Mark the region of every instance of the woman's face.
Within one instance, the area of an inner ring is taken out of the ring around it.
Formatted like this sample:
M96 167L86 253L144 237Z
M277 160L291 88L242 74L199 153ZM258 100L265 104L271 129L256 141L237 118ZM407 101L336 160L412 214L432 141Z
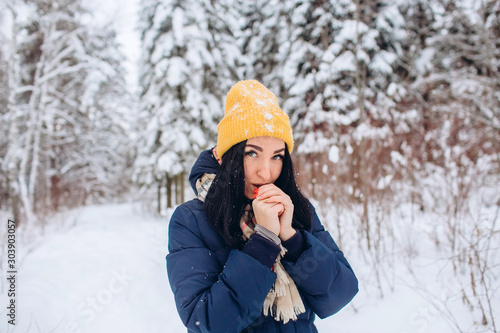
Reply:
M285 153L285 143L283 140L273 137L264 136L252 138L247 140L245 148L244 163L245 188L244 193L247 198L252 200L255 189L266 184L274 183L280 175L283 165L283 160Z

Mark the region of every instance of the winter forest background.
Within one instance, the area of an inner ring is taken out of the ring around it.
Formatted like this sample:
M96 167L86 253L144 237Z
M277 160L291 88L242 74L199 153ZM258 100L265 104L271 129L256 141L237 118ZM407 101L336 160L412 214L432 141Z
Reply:
M0 205L2 248L0 261L2 284L6 273L6 220L13 217L18 224L19 242L25 242L25 259L43 240L58 214L92 205L124 202L140 204L143 213L161 217L162 231L166 234L168 217L174 207L193 196L186 178L199 152L216 144L216 125L223 115L225 94L237 80L257 78L279 97L282 108L290 115L297 145L293 153L303 191L312 199L322 220L352 264L360 280L360 293L347 309L355 320L364 321L363 307L368 303L378 306L407 289L425 301L427 314L417 308L396 332L429 332L437 317L447 325L438 332L498 332L500 323L500 227L497 222L500 206L500 5L497 0L211 0L141 0L133 24L140 38L135 66L137 82L129 83L126 53L111 19L98 21L85 0L0 0ZM389 332L385 322L395 320L389 315L365 332ZM396 315L405 301L387 311ZM63 222L58 228L72 228Z

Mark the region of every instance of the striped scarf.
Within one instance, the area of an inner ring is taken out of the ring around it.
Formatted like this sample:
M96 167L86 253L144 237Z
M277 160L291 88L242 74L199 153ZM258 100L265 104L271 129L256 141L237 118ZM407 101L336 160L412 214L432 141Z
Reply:
M263 305L263 314L266 316L271 315L277 321L282 321L286 324L290 320L297 320L297 315L301 314L305 312L305 307L297 288L293 280L283 266L281 260L287 250L280 244L281 251L271 269L277 274L277 278L273 286L267 295ZM244 239L247 241L254 232L255 221L252 217L251 205L245 206L245 212L241 218L240 223ZM212 174L204 174L201 178L197 180L196 186L198 193L198 199L204 202L210 186L215 176Z

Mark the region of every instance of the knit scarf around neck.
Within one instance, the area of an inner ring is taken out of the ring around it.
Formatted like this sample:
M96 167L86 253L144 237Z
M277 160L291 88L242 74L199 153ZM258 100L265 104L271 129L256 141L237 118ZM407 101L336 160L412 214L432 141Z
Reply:
M305 308L297 288L294 282L282 265L281 260L287 250L280 244L281 251L271 269L277 274L277 278L273 286L267 295L263 305L263 314L266 316L271 315L277 321L282 321L286 324L290 320L297 320L297 315L305 312ZM244 239L247 241L254 232L255 220L253 216L251 205L249 203L245 208L245 212L241 218L240 223ZM198 199L204 202L209 189L215 177L215 174L205 174L196 182L196 186L198 193Z

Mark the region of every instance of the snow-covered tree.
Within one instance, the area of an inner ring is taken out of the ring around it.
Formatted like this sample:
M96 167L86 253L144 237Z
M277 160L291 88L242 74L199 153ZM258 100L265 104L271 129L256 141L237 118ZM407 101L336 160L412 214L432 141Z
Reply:
M10 7L13 25L10 40L11 49L8 60L9 72L9 89L8 114L9 130L6 155L2 165L7 175L12 208L16 219L21 222L34 220L39 216L62 205L76 205L85 203L91 198L106 195L102 187L120 177L125 166L126 136L120 129L124 125L117 122L126 102L124 98L125 85L114 36L99 29L92 29L82 23L82 17L86 14L79 1L38 0L27 3L23 1L13 1Z
M8 133L9 125L7 119L9 89L8 78L8 64L5 55L7 51L6 45L8 45L8 38L4 33L4 29L0 29L0 133ZM2 163L0 163L0 209L6 209L7 203L9 200L8 183L6 173L3 168ZM5 134L0 137L0 159L3 159L7 150L7 137ZM0 22L4 22L7 16L5 13L7 9L5 4L0 3Z
M124 59L120 52L115 51L119 49L114 32L100 27L90 28L81 37L83 55L78 61L89 66L72 80L62 77L57 91L64 96L72 96L70 100L66 99L58 108L62 111L52 119L57 125L49 132L52 144L49 157L51 200L54 210L60 204L82 204L105 198L115 197L125 192L130 184L130 167L134 152L130 131L134 101L127 92L124 71L122 64ZM58 144L59 139L64 142Z
M285 44L288 42L288 29L286 22L289 18L284 10L287 2L275 0L270 0L247 1L241 0L235 2L234 6L236 7L241 18L240 35L238 42L244 57L244 78L249 78L259 80L279 97L283 97L282 67L284 62L281 60L287 57L289 50Z
M241 59L234 32L237 22L230 6L225 6L220 2L204 0L192 0L184 1L176 0L162 1L152 0L144 3L140 14L142 53L140 76L143 128L139 142L139 154L136 163L135 181L144 188L158 188L158 209L161 210L162 188L166 187L167 206L171 206L173 202L171 192L173 182L177 181L178 204L183 198L184 173L189 170L194 160L202 150L214 145L216 138L216 125L223 115L223 104L226 93L239 75L239 63Z
M396 64L402 52L400 44L405 37L403 28L404 20L392 1L344 1L305 1L289 2L285 10L289 15L288 57L284 59L283 82L288 95L282 106L291 114L297 143L298 162L303 176L309 179L310 191L314 196L335 198L337 203L343 199L363 203L362 228L369 248L371 230L367 219L370 202L375 194L387 190L386 182L395 171L389 158L394 139L391 130L393 126L395 103L391 95L397 86L399 76L395 72ZM322 186L332 180L334 185Z
M0 133L8 133L8 125L7 117L9 88L8 81L8 67L4 57L4 53L1 47L0 50L0 118ZM9 195L6 175L0 162L0 209L4 209L9 199ZM0 156L4 157L7 150L7 135L0 136ZM0 40L6 41L6 40L0 33Z
M407 21L420 28L418 37L414 47L417 51L413 63L409 63L411 79L407 81L406 92L398 107L414 110L417 121L408 125L410 134L403 138L402 149L406 152L414 180L412 191L424 210L436 212L445 218L433 222L431 228L445 228L446 232L435 236L440 248L446 248L452 261L457 280L460 284L460 298L473 309L477 322L489 327L495 327L495 322L490 301L494 294L490 282L496 278L487 263L490 252L485 249L493 232L489 220L482 218L472 218L474 223L463 223L464 217L471 213L472 194L498 180L499 124L500 99L499 54L499 5L497 1L469 2L471 1L450 1L422 2L418 12L408 8Z
M450 1L442 2L421 0L415 6L402 3L399 7L405 18L408 40L403 44L404 57L399 60L399 75L405 79L394 91L398 98L397 107L401 114L413 115L398 127L399 141L397 155L404 156L406 173L403 177L413 183L416 196L422 198L421 182L415 178L423 179L438 173L435 168L440 168L447 175L457 172L469 172L476 175L475 167L489 165L486 169L496 172L494 153L499 150L498 141L500 100L498 93L499 88L498 21L498 5L495 1L489 2Z

